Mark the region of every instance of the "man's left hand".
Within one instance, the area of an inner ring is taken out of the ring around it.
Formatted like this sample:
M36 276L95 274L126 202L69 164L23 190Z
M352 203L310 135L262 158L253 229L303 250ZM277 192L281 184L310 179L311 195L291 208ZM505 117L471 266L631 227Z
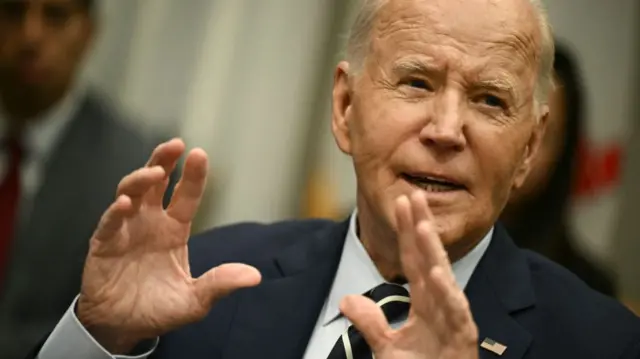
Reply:
M402 196L396 201L396 214L400 255L404 272L410 285L411 309L406 323L400 329L392 329L386 319L381 309L371 300L363 296L350 296L345 298L341 304L341 310L362 334L377 359L478 359L478 331L472 316L466 296L456 283L448 256L436 231L433 215L428 205L426 194L422 191L417 191L409 198Z

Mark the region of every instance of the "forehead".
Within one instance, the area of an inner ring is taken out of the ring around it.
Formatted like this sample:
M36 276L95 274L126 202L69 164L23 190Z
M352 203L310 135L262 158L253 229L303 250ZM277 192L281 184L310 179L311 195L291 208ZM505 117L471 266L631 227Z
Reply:
M519 72L536 68L539 58L540 37L537 17L532 6L525 0L389 0L381 10L372 33L372 45L379 61L393 61L403 57L414 57L422 55L428 60L438 65L477 68L493 65Z

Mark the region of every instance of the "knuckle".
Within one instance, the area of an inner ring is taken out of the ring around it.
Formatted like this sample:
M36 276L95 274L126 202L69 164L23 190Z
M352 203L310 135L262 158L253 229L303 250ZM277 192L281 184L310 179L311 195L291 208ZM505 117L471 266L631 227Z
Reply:
M127 182L127 177L124 177L118 184L117 186L116 193L119 195L124 192L125 188L126 190Z
M465 328L464 335L465 338L468 344L475 344L477 341L479 336L479 332L477 326L473 321L469 321Z

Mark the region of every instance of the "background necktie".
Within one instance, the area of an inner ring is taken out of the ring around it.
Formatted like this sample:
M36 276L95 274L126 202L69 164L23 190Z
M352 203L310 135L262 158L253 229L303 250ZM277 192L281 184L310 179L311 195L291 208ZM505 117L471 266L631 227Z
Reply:
M4 178L0 178L0 283L4 282L8 263L10 259L10 254L12 241L18 217L18 206L20 198L20 175L21 149L19 145L16 141L10 141L5 144L8 156L8 166Z
M389 322L399 319L408 312L410 307L408 291L403 287L399 285L385 283L378 286L363 295L370 298L380 306ZM358 330L352 325L348 329L337 341L327 359L372 359L372 354L370 348Z

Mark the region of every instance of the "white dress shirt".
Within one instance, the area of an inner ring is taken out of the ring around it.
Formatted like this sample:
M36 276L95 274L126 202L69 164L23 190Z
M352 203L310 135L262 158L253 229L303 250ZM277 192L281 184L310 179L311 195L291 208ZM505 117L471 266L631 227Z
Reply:
M27 213L34 196L43 182L43 173L47 159L59 141L64 130L75 114L79 106L81 89L75 89L49 111L38 118L30 121L22 135L22 143L24 156L20 168L20 183L21 191L20 208L22 216ZM4 179L8 170L9 155L5 147L0 146L0 184ZM8 134L8 121L7 116L0 107L0 143Z
M339 304L344 295L361 294L385 282L359 240L356 230L356 211L351 218L346 240L334 282L316 324L305 353L303 359L326 359L337 340L350 325L349 321L344 317L340 315ZM40 351L37 359L64 359L74 357L86 359L146 359L153 351L157 345L157 340L153 348L147 353L137 356L112 356L93 339L78 321L73 309L75 305L75 301L56 327ZM464 289L476 267L489 245L493 232L493 227L489 232L473 250L452 265L456 281L459 287ZM403 322L397 322L393 326L399 326Z

